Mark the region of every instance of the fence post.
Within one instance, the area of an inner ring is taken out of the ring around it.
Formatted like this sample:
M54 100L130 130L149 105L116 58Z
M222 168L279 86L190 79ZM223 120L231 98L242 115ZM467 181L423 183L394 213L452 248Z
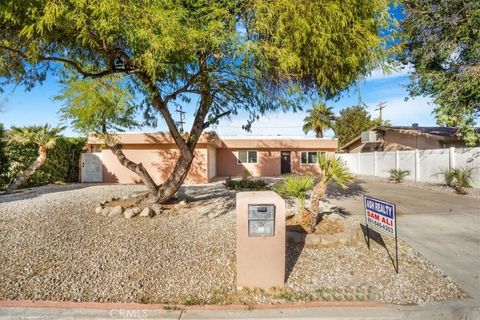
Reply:
M357 154L357 174L361 174L360 163L360 155L361 153L359 152L355 154Z
M450 147L449 150L449 169L454 169L456 165L455 160L455 147Z
M420 179L420 163L419 150L417 149L415 149L415 181L419 181Z
M374 155L373 153L374 159L374 176L377 176L377 170L378 172L377 168L378 164L377 163L377 151L374 151Z
M395 166L396 170L399 170L400 168L400 155L399 150L396 150L395 153Z

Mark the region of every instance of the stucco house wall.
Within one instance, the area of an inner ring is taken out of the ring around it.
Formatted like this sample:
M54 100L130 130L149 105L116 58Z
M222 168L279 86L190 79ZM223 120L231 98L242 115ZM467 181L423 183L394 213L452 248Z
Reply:
M252 138L238 137L227 139L221 139L213 132L203 134L194 153L194 159L185 182L197 184L210 182L215 177L241 176L246 169L252 176L279 176L281 172L281 151L290 151L290 161L291 173L319 173L318 164L301 164L301 151L334 152L337 147L337 140L293 137L264 137ZM179 156L179 151L170 136L164 133L123 133L117 135L126 157L134 162L143 164L156 183L161 183L167 179L173 170ZM101 152L102 175L101 181L109 183L141 183L140 177L122 165L110 149L105 148L101 139L90 135L86 149L90 152ZM257 151L257 163L238 163L238 150Z
M173 170L179 156L179 152L174 145L128 145L123 148L124 155L131 160L138 163L142 163L157 184L166 180ZM102 160L103 166L102 170L103 176L103 182L110 183L141 183L140 177L122 165L110 149L102 149ZM194 160L185 181L186 183L197 184L208 182L208 156L206 146L199 146L194 153Z
M440 148L439 141L438 139L430 136L420 135L415 135L403 133L396 131L384 131L384 138L383 149L386 151L404 150L415 149L435 149Z

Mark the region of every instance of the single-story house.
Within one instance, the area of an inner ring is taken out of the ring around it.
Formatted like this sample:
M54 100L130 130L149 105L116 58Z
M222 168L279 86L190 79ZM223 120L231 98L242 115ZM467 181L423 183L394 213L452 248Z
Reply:
M318 152L333 153L337 150L337 140L300 137L270 136L241 136L220 138L215 132L206 132L201 136L194 154L195 157L185 183L206 183L217 177L241 176L246 169L252 176L277 176L290 173L319 173L317 157ZM169 133L119 133L117 138L123 146L123 151L128 158L137 163L141 162L157 183L166 180L172 171L180 153ZM104 148L102 140L92 135L88 139L86 152L82 154L81 167L81 177L83 182L128 183L140 183L139 177L128 169L121 165L114 154L108 148Z
M458 128L450 127L421 127L414 124L413 126L379 126L364 132L341 147L340 150L349 153L381 151L411 150L418 149L436 149L452 147L465 147L465 143L460 136L457 136ZM480 134L480 127L476 129Z

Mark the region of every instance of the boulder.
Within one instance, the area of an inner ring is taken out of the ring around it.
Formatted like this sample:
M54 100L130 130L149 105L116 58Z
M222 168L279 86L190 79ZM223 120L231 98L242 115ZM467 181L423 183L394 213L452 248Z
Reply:
M97 206L95 209L95 213L97 214L101 214L104 208L101 206Z
M114 217L122 214L123 212L123 210L122 206L118 205L118 206L113 207L109 213L108 216L110 217Z
M154 203L151 207L151 208L154 212L157 215L161 214L162 210L162 205L158 203Z
M154 216L154 212L151 208L147 207L145 208L144 208L140 214L140 216L145 217L152 217Z
M110 207L105 207L104 209L103 207L101 214L104 216L108 216L112 208Z
M136 211L135 208L133 208L127 208L124 212L124 214L125 218L129 219L134 217L138 215L140 213L140 209L138 207Z

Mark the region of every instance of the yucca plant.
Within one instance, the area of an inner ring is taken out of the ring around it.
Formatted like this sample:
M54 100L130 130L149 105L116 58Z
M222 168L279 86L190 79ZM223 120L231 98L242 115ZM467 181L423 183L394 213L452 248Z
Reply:
M397 169L392 169L390 170L389 171L390 175L390 179L396 183L401 183L404 181L405 177L409 175L411 171L407 170Z
M472 187L473 177L473 173L476 168L472 167L468 167L463 167L454 168L446 169L442 169L438 174L443 176L447 185L451 187L459 194L465 195L467 193L466 189Z
M325 155L318 155L318 162L321 172L321 174L318 182L313 189L311 199L311 204L310 217L305 216L304 219L308 219L311 221L303 221L305 226L306 225L310 224L312 233L315 229L316 219L319 208L320 200L324 195L329 184L333 183L339 186L343 189L345 189L354 181L355 177L341 159L342 158L330 158Z
M9 134L11 138L20 142L37 144L38 150L38 158L30 164L24 171L20 173L12 183L6 188L6 193L9 193L21 186L27 179L33 175L34 172L44 164L47 158L47 153L54 145L61 131L65 130L65 127L50 127L47 123L43 126L12 127Z
M301 208L303 211L305 204L305 197L306 193L314 187L315 181L314 176L310 175L287 175L278 183L274 185L274 190L279 194L286 197L291 197L299 199Z

